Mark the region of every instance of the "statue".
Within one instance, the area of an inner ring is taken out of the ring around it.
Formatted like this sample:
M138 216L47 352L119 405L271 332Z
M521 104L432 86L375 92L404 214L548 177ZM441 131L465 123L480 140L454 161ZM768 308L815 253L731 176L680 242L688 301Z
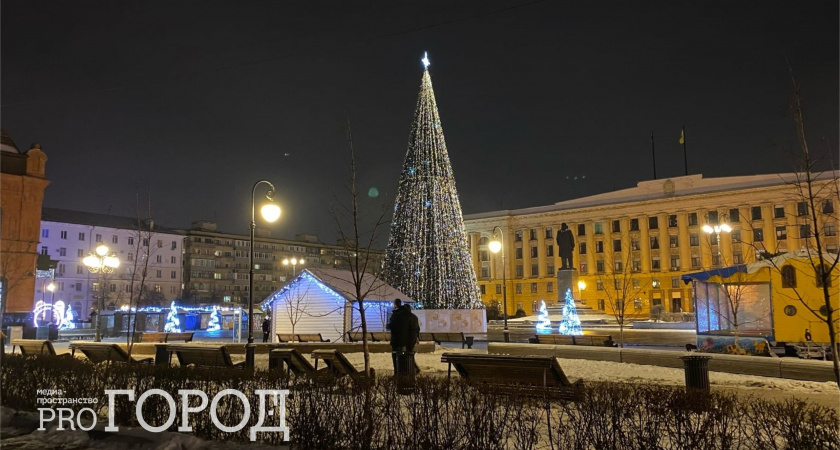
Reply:
M574 238L571 231L568 227L566 223L562 223L561 228L557 234L556 239L558 246L558 251L561 258L561 270L573 270L572 261L572 254L574 250Z

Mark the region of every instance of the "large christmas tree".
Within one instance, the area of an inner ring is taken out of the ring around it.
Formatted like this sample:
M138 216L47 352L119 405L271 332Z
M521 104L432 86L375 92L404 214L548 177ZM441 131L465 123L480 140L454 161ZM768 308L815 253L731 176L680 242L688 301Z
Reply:
M397 192L395 208L385 262L385 275L389 283L418 302L418 306L427 309L453 309L481 307L481 301L464 228L461 209L428 68L428 58L423 58L425 67L406 154Z

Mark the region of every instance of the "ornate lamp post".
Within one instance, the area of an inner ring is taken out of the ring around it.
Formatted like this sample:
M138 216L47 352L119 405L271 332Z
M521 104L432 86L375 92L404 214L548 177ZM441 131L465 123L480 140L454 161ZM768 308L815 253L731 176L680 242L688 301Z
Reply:
M254 238L256 225L255 220L255 193L257 186L263 183L268 185L269 189L266 193L266 197L269 202L273 202L275 191L273 184L265 180L260 180L253 185L252 194L250 232L250 260L249 283L248 336L248 340L246 346L246 368L250 370L254 370L255 354L255 348L253 334L253 316L254 294ZM265 203L261 208L261 214L266 222L273 222L277 220L281 213L280 207L274 203Z
M296 267L298 264L303 265L305 260L301 258L300 260L297 259L293 257L290 259L287 258L282 261L283 266L288 266L290 263L293 267L293 278L296 274Z
M708 234L715 234L716 238L718 254L718 263L717 265L719 269L723 267L722 264L720 234L722 232L728 233L732 231L732 228L728 224L725 223L721 224L712 226L708 224L704 225L702 228L703 231Z
M510 342L510 336L508 326L508 320L506 294L506 267L504 246L501 240L503 237L503 232L499 226L495 226L493 229L493 240L490 241L488 245L491 252L495 254L501 251L502 263L503 266L502 271L503 284L502 288L503 292L504 328L503 332L504 342ZM497 229L499 233L497 237Z
M103 283L103 275L106 273L113 273L115 269L119 267L120 263L114 252L113 254L106 245L102 244L97 246L94 253L89 253L83 260L83 264L88 268L91 273L99 273L98 280L99 297L95 308L96 316L95 335L94 342L101 342L101 336L100 332L101 326L101 313L104 308L104 297L105 293Z

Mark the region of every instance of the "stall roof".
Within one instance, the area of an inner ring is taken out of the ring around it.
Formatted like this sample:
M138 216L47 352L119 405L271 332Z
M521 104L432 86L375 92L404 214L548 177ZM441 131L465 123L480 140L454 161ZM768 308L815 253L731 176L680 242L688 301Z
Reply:
M799 260L817 257L817 254L808 252L807 250L802 249L793 252L789 252L766 260L761 260L753 263L737 265L723 268L686 274L682 275L681 278L686 285L693 280L704 282L713 277L720 276L723 278L728 278L738 272L747 273L754 273L763 268L780 267L788 260L793 259L799 259ZM823 253L823 260L830 264L834 262L838 256L837 254Z
M348 270L328 269L305 269L287 284L271 295L261 304L264 309L269 308L272 302L283 295L292 285L305 279L313 279L346 300L353 301L356 291L352 273ZM371 274L364 274L362 280L362 291L371 290L366 296L364 301L392 301L398 298L407 303L415 303L412 299L402 292L386 283L380 278Z

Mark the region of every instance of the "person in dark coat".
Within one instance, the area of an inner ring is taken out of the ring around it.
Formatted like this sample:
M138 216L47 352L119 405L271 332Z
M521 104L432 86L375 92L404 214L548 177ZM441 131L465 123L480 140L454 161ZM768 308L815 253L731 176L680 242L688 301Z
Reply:
M406 336L406 351L413 352L415 346L419 341L419 331L420 333L419 318L411 312L411 308L409 304L405 304L402 306L408 325L407 330L408 332Z
M263 342L265 343L269 342L270 330L271 323L269 318L267 316L262 323L263 338Z
M573 269L572 262L572 255L575 243L572 231L568 228L566 223L562 223L560 229L557 234L556 239L558 246L558 252L561 258L561 264L562 262L561 270L569 270Z
M407 351L411 325L411 320L409 315L414 316L411 312L404 309L401 299L395 299L393 303L393 311L387 327L390 331L390 343L392 350L392 358L395 375L398 371L397 353Z

